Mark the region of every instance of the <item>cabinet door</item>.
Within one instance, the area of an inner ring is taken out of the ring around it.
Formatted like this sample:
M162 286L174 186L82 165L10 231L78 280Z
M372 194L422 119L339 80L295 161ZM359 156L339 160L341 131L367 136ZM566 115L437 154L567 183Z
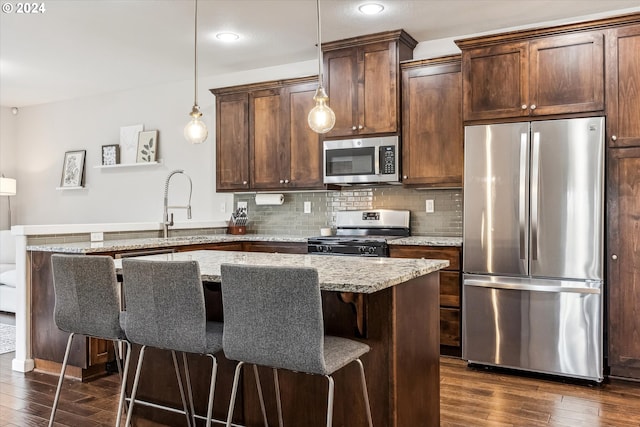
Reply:
M609 142L610 146L623 147L640 146L640 25L611 30L608 35L607 52L607 119Z
M358 133L362 135L366 134L389 133L397 131L399 118L398 109L398 64L396 52L396 42L382 42L366 45L358 49L358 112L357 121Z
M603 33L584 33L545 38L530 42L529 53L530 57L529 66L529 108L532 115L544 115L599 111L604 109L604 66Z
M281 111L282 105L281 89L254 91L250 96L250 152L251 188L256 189L271 189L284 187L284 179L288 172L289 158L289 151L288 142L285 138Z
M612 375L640 379L640 316L638 312L640 305L640 148L618 148L609 150L608 202L608 278L607 285L609 297L609 362Z
M462 53L463 87L463 102L464 120L478 120L496 118L528 116L528 44L523 42L467 50Z
M221 95L217 97L216 130L216 190L221 191L229 191L244 190L249 188L249 134L248 93Z
M336 122L334 127L331 131L327 133L327 137L344 136L349 136L357 134L357 125L358 117L357 108L358 74L357 51L356 47L355 48L341 49L324 53L325 76L324 76L326 88L329 96L329 104L336 116Z
M295 188L323 188L322 161L322 145L319 135L309 128L307 120L308 113L314 106L313 96L317 87L317 83L292 86L287 89L287 95L288 99L286 108L288 128L288 139L290 143L290 161L287 186Z
M403 140L402 153L403 185L442 186L462 186L462 173L464 160L463 149L463 130L461 97L462 87L460 63L423 67L404 70L402 74L403 106Z

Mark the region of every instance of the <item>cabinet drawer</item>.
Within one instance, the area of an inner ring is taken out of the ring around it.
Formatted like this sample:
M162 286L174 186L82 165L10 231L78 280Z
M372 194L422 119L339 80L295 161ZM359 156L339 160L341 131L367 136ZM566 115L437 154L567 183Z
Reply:
M461 338L460 325L461 313L459 309L440 308L440 344L448 346L461 346Z
M454 272L442 271L440 274L440 305L445 307L460 308L460 273Z

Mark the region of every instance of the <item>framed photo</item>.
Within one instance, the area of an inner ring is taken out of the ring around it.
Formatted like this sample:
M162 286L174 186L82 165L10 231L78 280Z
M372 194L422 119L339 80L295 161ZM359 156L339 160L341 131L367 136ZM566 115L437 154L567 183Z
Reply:
M68 151L65 153L60 187L80 187L84 186L84 171L86 150L79 150L75 151Z
M152 162L156 161L158 133L157 129L152 131L143 131L138 134L138 144L136 161L137 163Z
M120 163L120 147L117 143L113 145L102 145L102 165L115 165Z

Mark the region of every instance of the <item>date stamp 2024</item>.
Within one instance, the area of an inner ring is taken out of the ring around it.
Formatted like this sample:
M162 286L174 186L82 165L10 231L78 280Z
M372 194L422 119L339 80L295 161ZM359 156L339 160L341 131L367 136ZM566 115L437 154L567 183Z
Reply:
M8 2L4 2L1 7L3 13L9 14L13 13L18 14L42 14L46 12L45 2L18 2L14 3Z

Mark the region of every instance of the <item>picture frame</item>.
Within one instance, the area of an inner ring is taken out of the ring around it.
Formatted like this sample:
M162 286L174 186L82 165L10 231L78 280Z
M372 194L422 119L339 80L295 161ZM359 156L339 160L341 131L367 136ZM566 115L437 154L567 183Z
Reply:
M69 151L65 152L60 187L64 188L67 187L84 187L84 176L85 164L86 150L76 150L74 151Z
M136 163L139 133L144 130L144 124L137 124L135 125L120 127L120 160L122 164L132 164Z
M158 141L158 130L153 130L151 131L145 131L139 132L138 137L138 144L136 160L136 163L155 162L157 157Z
M102 145L102 165L115 165L120 163L120 148L119 144L113 144L109 145Z

